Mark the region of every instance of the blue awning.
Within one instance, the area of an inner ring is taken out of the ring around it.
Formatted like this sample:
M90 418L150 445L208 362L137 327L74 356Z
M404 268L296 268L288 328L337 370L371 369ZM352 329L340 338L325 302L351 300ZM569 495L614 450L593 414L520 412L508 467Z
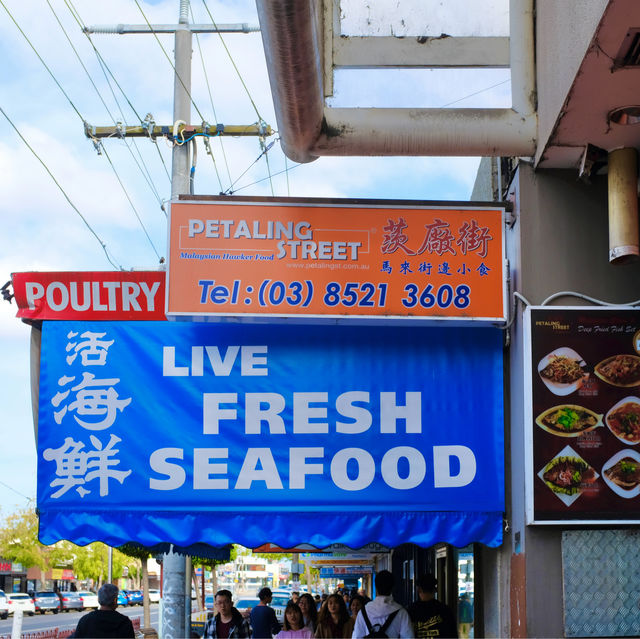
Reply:
M469 328L253 325L146 322L44 322L43 327L39 409L38 494L41 542L49 544L64 538L82 545L97 540L116 546L131 541L147 546L165 542L185 547L198 543L219 547L233 542L252 547L269 542L288 548L304 542L320 548L339 542L355 549L373 541L392 547L406 542L427 546L444 541L460 547L476 541L493 547L501 544L504 501L502 346L500 330Z

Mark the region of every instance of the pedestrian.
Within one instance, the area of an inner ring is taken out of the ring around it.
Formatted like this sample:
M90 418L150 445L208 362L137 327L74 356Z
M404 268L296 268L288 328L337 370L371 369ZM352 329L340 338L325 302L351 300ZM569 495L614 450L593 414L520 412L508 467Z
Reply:
M214 600L216 608L218 612L215 616L209 619L205 625L204 634L204 639L246 639L250 637L251 633L250 625L248 620L242 617L240 613L233 605L231 592L227 590L221 590L216 593Z
M303 615L303 625L308 628L314 633L317 625L318 613L313 597L308 593L304 593L300 595L297 603L300 608Z
M342 639L347 637L351 637L351 633L347 635L345 631L349 620L349 614L343 599L340 595L334 594L329 596L326 602L321 609L318 618L318 624L315 633L316 639Z
M458 635L455 617L451 609L445 604L435 598L435 593L437 582L433 574L428 573L421 576L417 581L418 600L411 605L408 610L413 624L416 638L437 637L452 639L457 639Z
M350 604L350 617L345 627L344 631L345 637L351 637L354 629L356 619L359 612L364 606L367 602L361 595L357 594L352 597Z
M292 591L291 596L289 603L296 603L297 605L299 598L299 592L297 591Z
M276 635L276 639L312 639L313 633L303 625L303 617L299 605L290 601L285 609L283 629Z
M255 639L269 639L281 630L281 626L276 617L275 611L269 605L272 600L272 592L270 588L264 587L259 591L258 596L260 600L259 604L253 607L250 613L250 619L252 630L252 637Z
M378 629L383 631L387 637L406 639L413 639L413 629L410 617L405 609L392 598L393 576L388 570L382 570L376 574L375 581L376 597L362 608L356 619L352 638L361 639L368 635L374 630Z
M135 634L132 623L129 617L117 612L117 599L119 590L117 586L108 583L103 585L98 591L98 598L99 608L81 617L72 636L78 638L92 639L113 638L134 638Z

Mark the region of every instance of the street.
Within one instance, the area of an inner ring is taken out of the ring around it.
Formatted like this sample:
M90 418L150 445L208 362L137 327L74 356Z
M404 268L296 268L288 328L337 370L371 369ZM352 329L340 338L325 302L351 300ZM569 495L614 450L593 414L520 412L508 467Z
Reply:
M60 630L64 630L75 629L77 623L81 616L88 613L88 611L68 612L56 614L48 613L44 615L38 614L32 616L24 616L23 620L22 633L40 632L57 627ZM118 607L118 611L132 618L140 617L142 625L143 610L143 606L135 606L131 607ZM0 620L0 636L7 635L11 635L13 620L11 615L7 620ZM157 629L159 608L159 604L151 604L150 609L150 616L151 626Z

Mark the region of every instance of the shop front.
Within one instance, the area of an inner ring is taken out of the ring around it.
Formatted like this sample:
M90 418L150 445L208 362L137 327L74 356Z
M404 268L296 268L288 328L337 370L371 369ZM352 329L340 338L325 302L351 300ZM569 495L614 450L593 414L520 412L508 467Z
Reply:
M90 285L60 277L38 285L36 274L24 274L22 293L32 319L42 319L38 431L40 540L48 544L64 538L82 544L98 540L114 546L133 541L148 546L170 543L185 549L200 542L217 548L236 542L252 548L268 543L287 549L303 543L321 551L337 543L356 550L374 542L392 550L384 561L342 576L368 582L375 569L390 568L396 576L398 600L407 603L415 598L415 579L426 570L438 575L438 596L455 608L464 595L474 601L481 550L501 547L504 513L503 324L507 314L502 209L404 204L249 202L225 200L173 204L166 316L183 321L151 321L131 300L147 301L147 313L156 313L154 284L113 283L93 272ZM97 305L98 321L72 311L86 303Z

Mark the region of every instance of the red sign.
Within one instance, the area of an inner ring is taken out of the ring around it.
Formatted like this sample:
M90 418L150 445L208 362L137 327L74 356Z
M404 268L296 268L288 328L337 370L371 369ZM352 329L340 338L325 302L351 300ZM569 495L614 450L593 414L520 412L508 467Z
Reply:
M32 272L12 274L12 283L16 301L19 308L17 317L40 320L164 320L165 271L115 271L111 272Z
M0 562L0 573L8 573L12 572L12 564L8 562Z

